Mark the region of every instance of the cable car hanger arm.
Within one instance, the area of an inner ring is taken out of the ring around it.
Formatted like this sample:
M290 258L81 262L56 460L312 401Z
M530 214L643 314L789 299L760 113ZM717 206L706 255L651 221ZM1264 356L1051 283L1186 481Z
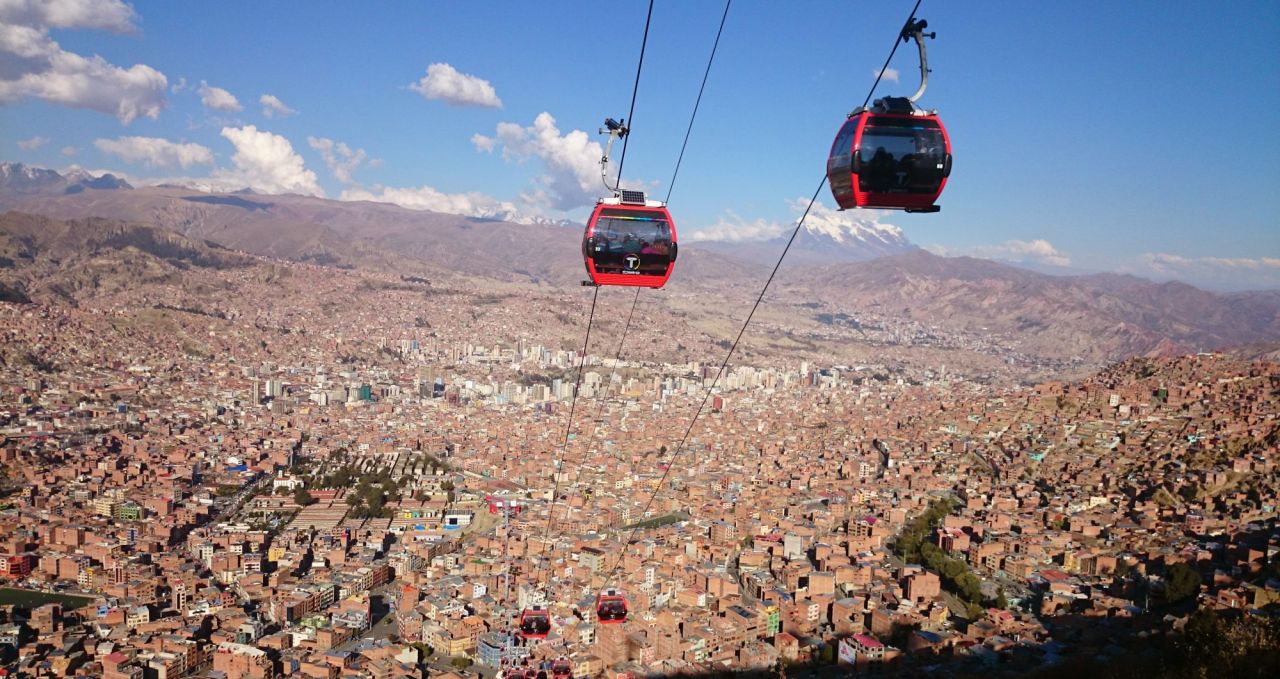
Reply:
M916 42L918 48L921 76L921 82L916 92L907 99L913 103L919 100L927 88L929 71L925 44L922 38L927 37L931 39L936 38L936 32L924 33L923 29L927 28L927 21L922 19L909 19L900 34L900 39L905 42L912 39Z
M607 172L612 147L616 139L625 137L630 130L625 124L625 119L618 121L607 117L604 123L605 127L600 129L599 134L609 134L604 153L601 159L601 178L606 188L612 193L617 194L620 190L620 186L611 186L608 181Z

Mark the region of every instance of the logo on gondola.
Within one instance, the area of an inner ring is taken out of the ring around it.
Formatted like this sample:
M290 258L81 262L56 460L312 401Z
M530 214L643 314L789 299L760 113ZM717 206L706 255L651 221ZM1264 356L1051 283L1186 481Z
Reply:
M641 260L638 255L631 254L624 257L624 265L627 271L637 271Z

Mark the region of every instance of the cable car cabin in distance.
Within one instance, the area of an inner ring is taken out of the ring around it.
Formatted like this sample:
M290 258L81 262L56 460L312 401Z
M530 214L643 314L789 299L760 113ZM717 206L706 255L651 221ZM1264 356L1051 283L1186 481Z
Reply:
M620 191L620 197L600 199L587 223L582 246L585 267L594 285L662 288L671 276L678 249L674 224L666 207L661 202L645 200L642 192Z
M833 197L842 209L857 208L900 209L910 212L935 212L940 209L935 203L945 187L952 165L950 142L944 126L936 114L916 111L906 98L887 98L878 101L873 109L859 109L852 114L841 128L832 145L827 165L827 173Z
M549 612L545 609L535 607L522 611L519 624L519 634L526 639L544 639L549 635L551 624Z
M596 605L597 617L600 624L621 624L627 620L628 609L625 597L615 590L607 590L598 594Z

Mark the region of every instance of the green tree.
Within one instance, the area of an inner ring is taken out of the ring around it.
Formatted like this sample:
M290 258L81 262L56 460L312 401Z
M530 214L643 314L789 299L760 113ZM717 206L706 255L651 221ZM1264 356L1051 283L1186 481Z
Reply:
M1186 563L1181 562L1171 565L1166 573L1165 590L1165 597L1168 603L1175 604L1183 601L1198 594L1201 583L1201 576L1193 567Z
M971 573L965 572L958 576L955 580L956 587L961 597L972 603L980 602L981 596L981 581Z
M465 657L455 657L450 661L450 665L459 669L464 669L472 665L473 661L469 658Z
M1002 610L1008 609L1009 603L1003 588L999 588L995 602L995 607Z
M315 500L305 487L299 487L294 491L293 498L295 503L304 507L313 504Z

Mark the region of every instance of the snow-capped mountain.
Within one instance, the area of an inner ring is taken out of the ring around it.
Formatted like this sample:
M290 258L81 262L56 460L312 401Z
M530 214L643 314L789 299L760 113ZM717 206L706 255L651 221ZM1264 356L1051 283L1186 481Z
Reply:
M897 226L880 222L874 218L855 217L839 212L815 209L806 220L792 247L793 251L809 251L829 256L841 260L862 260L903 253L916 249ZM770 241L777 243L785 243L788 233Z
M65 181L56 171L26 166L20 163L0 162L0 189L11 192L25 194L38 193L55 186L61 188L65 186Z
M24 195L67 193L77 193L87 189L108 190L133 188L127 181L109 173L96 176L79 168L71 169L65 176L53 170L26 166L20 163L2 162L0 166L0 190L6 193Z
M815 203L788 254L787 262L806 265L850 261L862 261L914 251L918 249L896 225L880 221L884 213L869 211L838 211ZM700 247L755 262L770 263L776 261L792 232L795 224L762 224L758 222L740 228L723 224L701 234L695 233L692 239Z

